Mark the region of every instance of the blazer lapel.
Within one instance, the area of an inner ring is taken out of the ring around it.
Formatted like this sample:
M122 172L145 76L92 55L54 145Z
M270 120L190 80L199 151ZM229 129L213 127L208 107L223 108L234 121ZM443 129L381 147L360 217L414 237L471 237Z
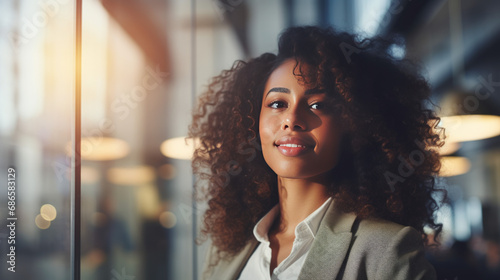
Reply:
M244 248L236 255L229 260L221 259L219 263L213 273L210 277L210 279L227 279L236 280L246 264L248 260L254 251L256 247L259 243L255 238L252 238Z
M318 279L335 279L343 263L349 248L351 242L352 236L351 228L357 216L352 213L342 213L334 207L334 200L330 205L320 225L314 241L302 268L298 278L299 280Z

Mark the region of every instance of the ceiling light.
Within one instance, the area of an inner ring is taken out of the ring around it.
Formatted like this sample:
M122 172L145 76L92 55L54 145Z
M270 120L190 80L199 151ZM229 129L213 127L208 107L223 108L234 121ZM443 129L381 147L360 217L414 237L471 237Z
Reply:
M490 115L454 115L456 116L441 117L440 126L445 128L446 141L455 142L472 141L494 137L500 135L500 116Z
M467 173L470 169L471 163L470 165L470 161L466 158L464 157L450 156L445 156L441 158L441 169L439 175L442 177L448 177L455 176Z
M137 166L133 167L118 167L110 168L107 173L107 177L110 182L114 184L121 185L140 185L152 182L154 181L156 177L154 168L147 166Z
M460 143L454 142L449 141L445 140L445 144L437 149L440 155L444 156L445 155L450 155L454 153L461 147Z
M161 150L162 154L169 158L190 160L192 159L195 148L199 146L199 139L197 138L175 137L177 138L166 139L161 145Z
M85 137L81 139L81 159L84 160L102 161L109 160L114 160L119 159L124 157L128 154L130 149L128 144L124 141L116 138L106 137ZM67 144L66 149L68 155L71 156L72 152L71 142Z

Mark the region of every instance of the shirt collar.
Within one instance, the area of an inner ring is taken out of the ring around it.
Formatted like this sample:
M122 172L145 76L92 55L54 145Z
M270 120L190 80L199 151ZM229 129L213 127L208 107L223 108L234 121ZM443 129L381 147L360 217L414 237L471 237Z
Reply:
M302 221L299 223L295 229L296 238L302 238L308 236L308 235L314 238L316 234L322 219L332 200L331 196L319 207ZM260 219L258 223L254 226L253 233L256 239L260 242L269 242L268 233L274 221L279 213L279 204L276 204L273 208Z
M297 226L298 228L301 223L304 223L312 236L314 238L319 228L319 226L327 209L333 199L330 196L323 204L307 217ZM297 227L295 232L297 237Z
M258 223L254 226L253 233L256 239L260 242L268 242L268 232L279 212L279 204L276 204L271 210L260 219Z

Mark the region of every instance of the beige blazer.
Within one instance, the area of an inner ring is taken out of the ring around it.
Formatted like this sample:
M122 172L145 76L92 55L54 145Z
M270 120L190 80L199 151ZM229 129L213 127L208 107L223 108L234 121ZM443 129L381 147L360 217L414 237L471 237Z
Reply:
M379 280L408 279L436 279L434 268L424 257L423 247L420 234L413 228L378 219L356 219L356 215L349 213L343 213L335 208L333 203L331 203L320 225L314 241L299 275L299 280L346 279L375 279ZM203 279L224 280L236 280L259 242L253 237L240 252L230 259L222 259L216 266L209 269L208 264L213 260L215 247L210 247L206 258Z

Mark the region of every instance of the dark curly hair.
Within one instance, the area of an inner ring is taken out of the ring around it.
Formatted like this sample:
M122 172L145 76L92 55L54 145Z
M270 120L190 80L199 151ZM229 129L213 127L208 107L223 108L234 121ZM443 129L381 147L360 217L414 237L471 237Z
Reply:
M423 239L428 240L423 228L428 226L440 234L442 225L436 222L434 214L440 204L432 195L439 190L436 184L436 176L440 168L439 153L434 149L443 145L437 125L440 120L432 110L426 108L423 103L429 100L430 88L425 79L417 73L418 67L408 61L393 58L388 50L393 42L379 38L359 40L356 36L346 33L337 33L334 29L308 26L287 28L280 36L278 55L267 53L246 62L238 60L230 70L226 70L213 79L201 97L190 127L190 137L199 137L201 145L195 151L192 166L198 178L196 185L197 195L204 194L208 200L208 209L205 213L201 239L210 236L219 253L233 254L242 249L252 235L252 230L257 221L278 202L277 175L266 165L261 150L259 136L259 118L264 86L271 72L286 60L292 58L296 60L294 74L311 86L324 89L334 100L335 108L348 129L342 143L341 157L331 176L331 185L328 190L338 206L345 212L355 212L360 217L378 217L413 227L422 233Z

